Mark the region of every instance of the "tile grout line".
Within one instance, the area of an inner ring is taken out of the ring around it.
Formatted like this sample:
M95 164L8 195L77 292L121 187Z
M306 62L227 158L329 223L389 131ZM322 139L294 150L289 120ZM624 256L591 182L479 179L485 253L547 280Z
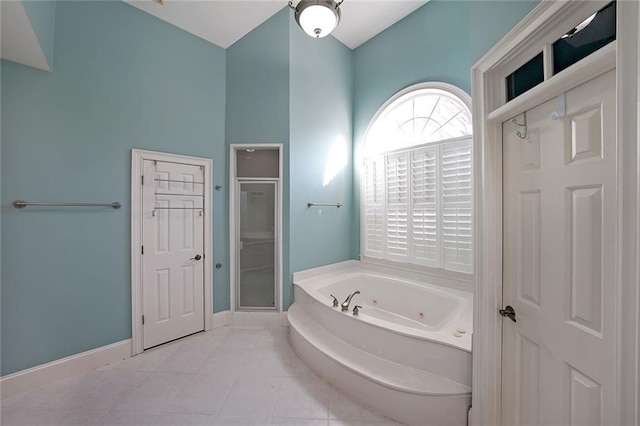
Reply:
M236 377L231 385L228 390L224 398L216 410L215 415L214 413L213 421L215 422L216 419L220 411L224 404L227 400L230 394L238 379L238 377Z
M135 372L139 372L144 374L136 383L131 386L129 390L125 391L120 397L115 399L108 410L103 415L96 419L96 423L98 423L112 412L119 412L113 409L121 400L125 398L134 391L137 386L141 384L144 380L150 376L155 370L148 371L132 370ZM143 414L149 414L148 412ZM143 354L139 354L139 356Z
M274 412L281 395L282 391L282 387L284 378L284 376L280 376L280 381L278 387L278 392L275 399L271 409L271 412L269 416L269 425L271 425L273 418L273 414Z

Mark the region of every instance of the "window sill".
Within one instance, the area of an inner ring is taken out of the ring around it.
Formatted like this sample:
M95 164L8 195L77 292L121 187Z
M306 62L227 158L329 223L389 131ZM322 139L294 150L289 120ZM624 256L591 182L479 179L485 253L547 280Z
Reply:
M369 257L361 255L360 260L364 263L386 267L419 274L425 276L438 278L438 280L444 285L455 287L467 291L473 291L473 286L475 282L475 275L436 268L427 267L427 266L405 263L383 259Z

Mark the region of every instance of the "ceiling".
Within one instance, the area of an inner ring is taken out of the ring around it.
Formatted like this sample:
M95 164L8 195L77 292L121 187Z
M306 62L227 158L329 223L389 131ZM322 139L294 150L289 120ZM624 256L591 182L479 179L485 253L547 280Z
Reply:
M223 48L227 48L287 5L287 0L164 0L164 6L153 0L123 0L129 4ZM374 36L425 4L429 0L345 0L341 6L342 12L341 22L332 35L350 48L354 49Z
M0 29L0 49L2 58L46 71L52 70L38 40L37 36L22 3L18 1L0 1Z

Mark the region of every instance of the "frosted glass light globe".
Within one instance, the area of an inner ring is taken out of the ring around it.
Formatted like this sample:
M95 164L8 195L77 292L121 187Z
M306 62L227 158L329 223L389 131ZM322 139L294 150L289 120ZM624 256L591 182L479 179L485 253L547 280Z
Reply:
M323 5L312 5L303 9L300 15L299 20L300 27L309 35L316 38L321 38L330 34L333 29L337 26L338 18L335 12L328 7Z

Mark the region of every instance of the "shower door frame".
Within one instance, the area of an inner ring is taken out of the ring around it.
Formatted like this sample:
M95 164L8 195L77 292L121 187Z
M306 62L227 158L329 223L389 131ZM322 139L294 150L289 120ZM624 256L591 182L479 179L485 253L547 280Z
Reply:
M237 256L235 267L236 278L235 282L236 300L235 309L245 312L262 311L272 311L279 312L280 307L279 302L279 296L280 292L278 288L279 280L279 262L278 248L281 242L278 237L280 226L278 219L280 207L278 193L279 179L273 178L236 178L236 187L235 191L236 197L236 218L237 222L235 239L236 245L240 245L242 251L241 222L239 215L241 214L240 197L242 184L269 184L274 186L274 228L274 256L273 260L274 270L274 282L273 291L275 303L274 307L260 306L253 307L249 306L241 306L242 294L242 287L241 285L242 275L241 269L242 257L239 250L235 252Z
M229 176L229 241L230 263L230 310L232 314L238 310L239 295L237 289L238 272L240 264L238 254L239 228L240 224L237 218L239 211L239 201L237 195L240 182L254 181L259 182L276 182L276 197L275 206L276 210L275 255L275 281L276 309L268 308L242 308L240 312L282 312L283 300L283 291L282 287L283 279L283 233L282 218L283 208L282 204L283 196L283 144L230 144ZM270 149L277 149L279 154L278 159L278 178L237 178L236 154L238 150L253 149L259 150Z

